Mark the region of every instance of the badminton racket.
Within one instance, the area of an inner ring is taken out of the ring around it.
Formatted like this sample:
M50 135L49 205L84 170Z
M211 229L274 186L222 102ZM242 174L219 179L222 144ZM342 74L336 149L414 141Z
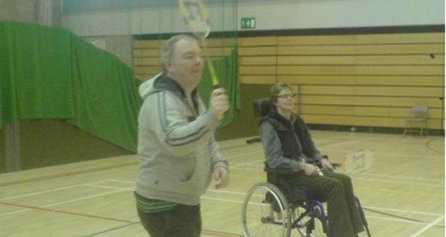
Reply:
M206 6L203 0L179 0L179 7L180 13L187 26L188 26L194 36L201 40L202 46L206 54L206 59L208 68L211 75L212 83L212 87L216 88L220 87L219 79L218 78L213 64L208 53L205 39L206 39L210 32L210 24L208 11Z
M375 156L375 155L372 151L365 149L358 149L352 151L346 155L343 165L345 173L352 174L357 174L365 171L371 168L374 162Z

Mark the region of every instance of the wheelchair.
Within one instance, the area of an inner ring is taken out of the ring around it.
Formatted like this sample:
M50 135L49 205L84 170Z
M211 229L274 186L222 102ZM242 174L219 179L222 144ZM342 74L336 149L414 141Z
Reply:
M293 229L296 229L299 235L303 237L314 237L327 236L328 230L328 220L322 200L307 187L291 187L279 179L279 175L289 175L293 172L288 169L278 168L271 169L265 164L265 170L267 174L267 182L259 183L250 188L245 197L242 207L242 229L245 237L273 237L290 237ZM366 231L368 237L371 236L365 216L359 199L355 197L356 203L360 212L361 219Z
M299 235L303 237L314 237L327 236L329 226L327 217L323 202L316 194L306 187L291 187L279 177L281 176L292 175L292 171L285 168L269 168L265 161L265 169L267 176L267 182L258 183L249 189L242 204L242 230L245 237L290 237L293 229L296 229ZM263 117L271 110L272 106L268 98L262 98L254 101L254 111L256 117ZM355 197L356 204L360 213L361 220L369 237L371 236L365 216L359 199ZM245 141L249 144L256 142L261 142L259 137ZM340 164L333 164L335 168Z

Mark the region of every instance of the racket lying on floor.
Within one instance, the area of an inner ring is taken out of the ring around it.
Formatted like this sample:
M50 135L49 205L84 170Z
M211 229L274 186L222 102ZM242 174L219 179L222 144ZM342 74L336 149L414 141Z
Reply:
M352 174L357 174L365 171L371 168L373 164L375 158L375 154L371 151L366 149L359 149L351 152L347 154L344 160L343 166L345 171L345 173Z
M203 0L179 0L179 7L180 13L183 19L195 37L201 40L202 46L206 54L206 59L209 71L211 75L212 81L212 86L215 88L221 87L220 86L219 80L216 74L214 66L211 61L207 48L205 39L206 39L210 32L210 24L208 11L206 6Z

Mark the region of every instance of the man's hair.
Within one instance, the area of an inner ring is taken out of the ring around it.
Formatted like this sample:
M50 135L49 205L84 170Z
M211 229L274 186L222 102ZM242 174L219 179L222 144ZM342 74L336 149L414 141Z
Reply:
M172 59L175 52L175 48L177 43L182 40L189 41L197 41L197 39L192 36L184 34L180 34L174 36L167 40L167 42L163 45L161 55L161 61L160 61L162 69L163 72L167 72L167 70L165 66L165 64L168 60Z
M292 90L291 86L289 84L281 82L280 82L273 85L270 90L270 100L273 104L277 103L279 94L281 90L286 89Z

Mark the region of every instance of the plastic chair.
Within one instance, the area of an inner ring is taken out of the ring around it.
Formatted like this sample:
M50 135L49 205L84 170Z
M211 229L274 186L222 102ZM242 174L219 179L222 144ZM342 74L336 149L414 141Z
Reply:
M406 123L405 128L403 133L404 135L408 133L409 132L415 132L420 134L418 135L423 135L423 131L427 136L427 123L428 111L428 107L424 105L418 105L412 107L409 113L409 116L405 118Z

